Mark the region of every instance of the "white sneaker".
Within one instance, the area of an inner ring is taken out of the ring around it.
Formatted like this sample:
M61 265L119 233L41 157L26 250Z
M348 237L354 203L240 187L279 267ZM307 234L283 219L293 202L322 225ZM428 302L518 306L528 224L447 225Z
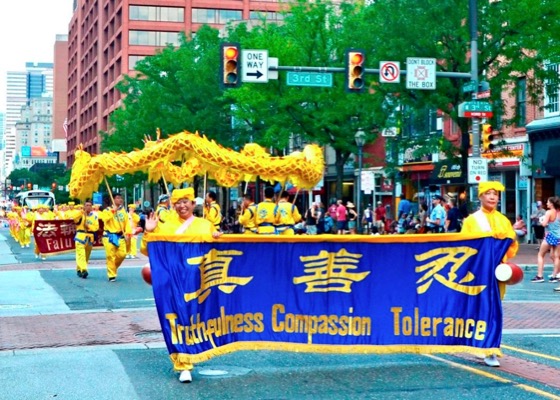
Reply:
M38 259L39 257L39 255L35 254L35 258Z
M495 354L493 354L493 355L485 357L484 360L484 361L487 366L494 367L499 367L500 365L500 363Z
M188 370L184 370L180 373L179 380L180 382L184 383L188 383L192 382L192 376L190 371Z

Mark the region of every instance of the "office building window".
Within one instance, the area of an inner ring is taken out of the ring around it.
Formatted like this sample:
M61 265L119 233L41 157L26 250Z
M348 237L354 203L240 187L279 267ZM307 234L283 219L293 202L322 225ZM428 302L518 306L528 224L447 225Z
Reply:
M516 104L516 109L517 127L524 127L526 124L526 80L525 76L518 79L517 87Z
M219 10L218 16L219 14L218 23L221 24L226 24L231 21L242 20L242 12L238 10Z
M265 19L271 21L277 21L282 20L284 19L284 15L280 13L274 12L255 11L251 11L250 14L250 19L253 20L260 20Z
M560 87L557 81L552 81L548 80L546 84L545 101L545 110L544 115L545 117L558 115L560 110L559 107L559 97ZM557 76L559 72L558 64L547 64L547 70L555 72Z
M135 70L136 65L139 61L143 60L146 56L129 55L129 70Z
M226 24L231 21L240 20L242 19L242 10L226 10L208 9L192 8L192 23L213 24Z
M141 31L131 30L129 33L129 45L163 46L170 44L175 46L179 46L179 32L146 31Z
M148 21L177 22L184 22L184 8L172 7L141 6L131 5L129 8L129 20Z

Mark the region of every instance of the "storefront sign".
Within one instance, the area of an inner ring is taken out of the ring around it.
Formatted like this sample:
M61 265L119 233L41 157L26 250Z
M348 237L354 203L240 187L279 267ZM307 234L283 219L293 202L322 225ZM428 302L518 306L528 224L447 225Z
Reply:
M437 163L434 169L430 178L430 184L457 184L464 183L464 176L463 172L461 168L461 161L456 161L446 160Z

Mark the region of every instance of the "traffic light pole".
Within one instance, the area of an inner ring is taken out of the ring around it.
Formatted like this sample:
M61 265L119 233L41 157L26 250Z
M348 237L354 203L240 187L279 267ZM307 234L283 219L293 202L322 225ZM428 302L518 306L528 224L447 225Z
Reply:
M472 94L473 101L477 99L478 85L478 57L477 38L478 34L477 27L477 0L469 0L470 28L471 43L470 47L471 53L471 72L470 77L474 84L475 89ZM472 153L473 157L480 157L480 118L476 117L472 117Z
M306 72L331 73L337 73L344 72L347 70L342 67L320 67L298 66L269 66L268 71L273 71ZM469 79L472 75L471 73L451 72L436 71L436 77L459 78L464 78ZM379 74L380 69L369 68L365 68L364 71L368 74ZM401 75L406 75L407 71L402 69L400 72Z
M473 101L477 99L478 87L478 49L477 40L478 36L477 19L477 0L469 0L469 22L471 45L470 43L471 61L471 80L474 84L475 89L472 94ZM481 154L480 149L480 117L472 117L472 158L480 158ZM477 188L473 184L468 190L470 202L478 197ZM462 164L462 169L468 173L468 154Z

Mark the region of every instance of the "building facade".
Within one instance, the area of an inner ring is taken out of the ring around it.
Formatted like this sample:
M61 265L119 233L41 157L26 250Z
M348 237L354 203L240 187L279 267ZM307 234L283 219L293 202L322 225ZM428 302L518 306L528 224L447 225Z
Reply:
M13 164L14 158L19 150L17 146L17 134L16 125L21 119L22 108L29 106L32 100L46 96L51 97L53 92L53 63L37 63L27 62L25 65L25 71L8 71L6 88L7 94L6 103L5 140L0 140L6 143L3 160L2 179L8 176L13 169Z
M99 131L110 131L109 119L112 112L120 106L122 96L115 87L124 74L133 74L135 64L168 44L178 45L181 31L191 35L201 26L207 24L219 29L225 26L228 22L261 18L263 14L270 20L281 18L278 13L284 2L277 0L260 1L242 0L211 1L207 0L169 0L165 1L147 0L76 0L68 34L68 83L67 94L68 126L67 147L68 166L72 165L76 148L79 144L92 155L100 152Z

